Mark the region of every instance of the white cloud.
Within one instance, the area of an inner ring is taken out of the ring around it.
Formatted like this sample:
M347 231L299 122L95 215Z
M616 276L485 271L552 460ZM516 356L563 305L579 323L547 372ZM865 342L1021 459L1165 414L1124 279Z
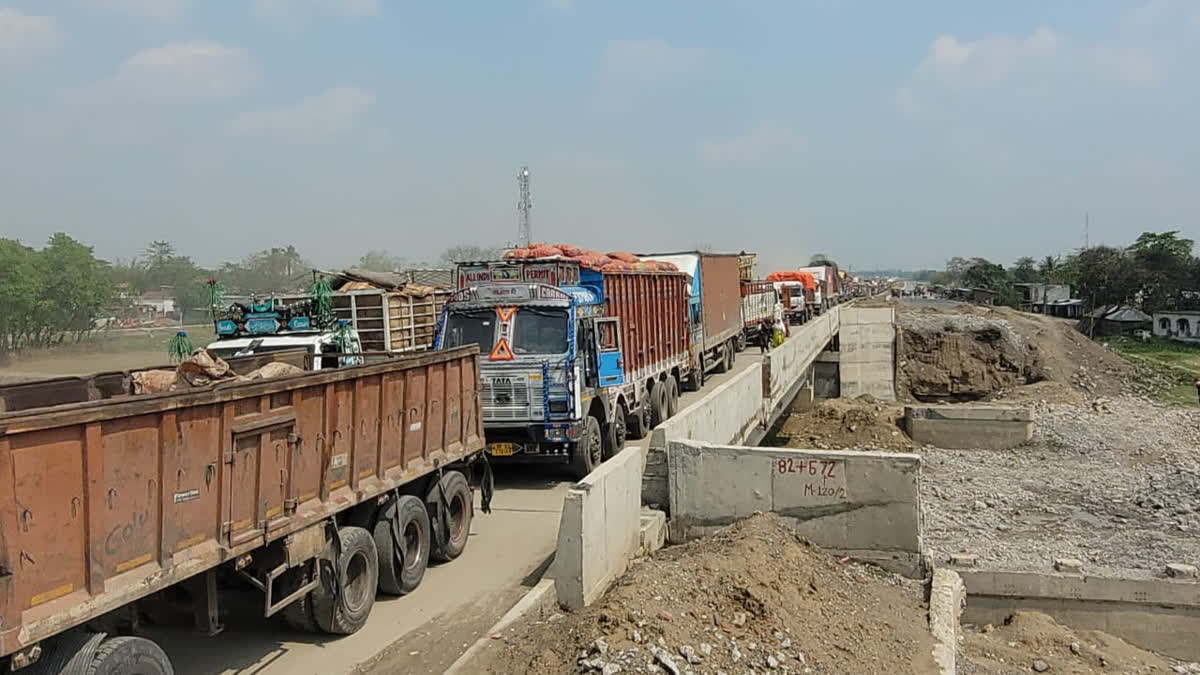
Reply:
M1081 43L1045 27L1040 27L1025 37L1017 38L1007 35L995 35L968 42L951 35L939 36L933 41L923 62L916 68L910 81L897 90L896 105L905 112L912 114L928 110L933 103L970 92L977 95L991 93L997 96L1011 96L1019 92L1026 96L1055 97L1063 87L1100 86L1146 87L1156 84L1164 77L1164 61L1159 53L1138 43L1117 41Z
M243 113L232 122L232 129L235 134L244 135L262 133L283 133L310 136L318 136L336 134L349 130L374 101L374 95L370 92L354 87L343 86L334 88L291 105Z
M657 80L674 76L688 72L698 67L705 55L705 50L697 48L674 47L662 39L647 39L645 40L616 40L608 42L604 55L606 66L611 75L622 78L646 80Z
M178 16L188 4L188 0L82 0L83 5L157 19L166 19Z
M308 15L314 12L323 12L348 17L377 16L381 11L380 0L254 0L252 8L255 16L261 19L277 25L293 28L303 24Z
M144 50L133 55L120 65L113 76L81 91L75 92L68 99L80 102L103 102L144 101L168 103L182 103L232 97L245 91L254 81L255 72L247 50L204 40L196 40L191 42L175 43Z
M59 45L60 35L55 17L49 16L27 15L15 9L0 7L0 50L15 49L31 49L51 47Z
M794 154L803 149L803 142L790 127L776 124L761 124L739 136L721 139L703 139L697 145L697 153L701 160L712 166L758 167L768 163L772 160Z

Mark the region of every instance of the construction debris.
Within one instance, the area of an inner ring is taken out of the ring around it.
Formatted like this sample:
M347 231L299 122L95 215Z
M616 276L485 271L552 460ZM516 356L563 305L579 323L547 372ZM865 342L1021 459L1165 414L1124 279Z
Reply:
M1017 612L1002 626L965 626L965 663L959 662L958 672L971 675L1003 675L1042 672L1071 675L1081 675L1097 673L1126 673L1130 675L1167 674L1174 672L1190 672L1175 670L1161 657L1133 646L1116 637L1097 631L1075 631L1054 621L1050 616L1036 612Z
M520 623L507 631L504 643L493 642L476 673L766 673L935 673L922 584L871 567L833 558L793 533L785 522L773 514L757 514L706 538L663 550L638 563L595 605L552 622Z

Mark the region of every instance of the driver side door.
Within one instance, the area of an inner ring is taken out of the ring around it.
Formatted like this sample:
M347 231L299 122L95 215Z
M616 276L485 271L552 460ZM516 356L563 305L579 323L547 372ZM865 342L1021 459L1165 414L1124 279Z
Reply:
M595 320L595 340L598 368L599 385L603 387L618 386L624 384L624 362L620 336L620 318L603 318Z

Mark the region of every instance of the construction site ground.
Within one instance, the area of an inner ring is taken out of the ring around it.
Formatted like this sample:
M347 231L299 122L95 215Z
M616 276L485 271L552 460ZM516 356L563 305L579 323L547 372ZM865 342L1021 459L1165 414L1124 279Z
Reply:
M914 308L899 305L900 351L897 357L900 402L886 403L870 399L819 401L810 411L795 410L777 426L770 443L789 447L908 451L923 455L924 542L935 560L944 561L954 551L976 554L981 565L998 569L1048 571L1054 558L1071 557L1083 561L1087 573L1141 578L1162 577L1165 564L1200 561L1200 408L1153 401L1151 392L1168 385L1078 332L1071 322L1006 309L968 306ZM904 401L943 402L967 400L1030 407L1036 415L1032 442L1010 450L948 449L915 446L901 427Z
M581 611L517 624L494 639L473 666L475 672L497 675L515 673L768 673L935 673L923 584L826 554L792 532L790 527L774 514L758 514L705 538L662 550L648 558L637 560L600 601Z

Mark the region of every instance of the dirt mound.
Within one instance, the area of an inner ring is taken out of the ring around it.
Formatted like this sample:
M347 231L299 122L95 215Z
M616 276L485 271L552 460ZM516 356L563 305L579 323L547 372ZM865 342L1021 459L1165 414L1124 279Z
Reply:
M933 673L933 666L922 585L869 567L838 561L797 536L776 515L758 514L704 539L664 550L634 566L596 605L568 616L556 615L546 622L517 624L484 653L482 673L594 673L700 672Z
M1085 396L1113 396L1128 390L1135 368L1127 361L1078 332L1071 322L1006 308L962 305L950 307L925 307L919 310L903 309L896 314L902 330L899 389L908 399L930 402L958 402L1034 396L1056 400L1077 400ZM1021 392L1024 386L1046 382L1034 392Z
M1125 673L1132 675L1173 672L1171 666L1159 656L1140 649L1108 634L1094 631L1076 631L1056 623L1051 617L1035 612L1018 612L1009 618L1006 625L966 631L965 652L968 663L959 666L959 672L980 675L1039 672L1042 663L1047 666L1043 671L1057 674L1080 675L1102 672Z
M854 399L830 399L819 402L808 411L793 408L777 427L764 445L769 445L798 448L856 448L898 450L910 450L915 446L902 428L903 406L878 401L867 395Z

